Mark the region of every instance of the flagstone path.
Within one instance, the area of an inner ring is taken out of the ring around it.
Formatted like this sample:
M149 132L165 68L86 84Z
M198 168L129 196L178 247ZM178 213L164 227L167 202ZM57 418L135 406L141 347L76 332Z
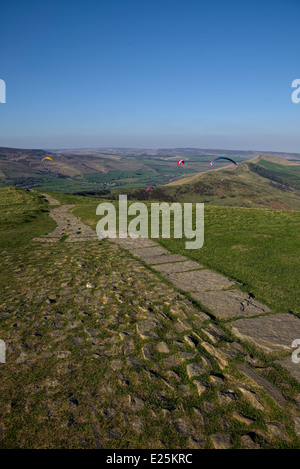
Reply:
M174 255L151 240L126 238L99 240L94 231L69 212L73 206L63 205L47 196L49 203L56 206L49 212L58 225L53 232L34 240L26 257L3 251L0 255L2 264L10 274L11 283L0 295L0 313L1 337L7 345L7 362L0 365L0 447L31 448L249 448L300 447L300 393L297 389L300 364L292 364L292 340L300 338L299 318L291 314L273 314L268 308L238 289L238 284L180 255Z

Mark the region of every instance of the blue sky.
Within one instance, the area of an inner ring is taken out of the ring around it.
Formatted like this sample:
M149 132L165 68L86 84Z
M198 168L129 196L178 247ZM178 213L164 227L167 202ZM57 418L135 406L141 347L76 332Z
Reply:
M6 81L7 93L7 104L0 104L0 145L30 148L121 147L158 148L184 147L246 149L300 152L300 104L291 103L292 81L300 76L300 0L205 1L201 0L45 0L11 1L0 3L1 22L0 37L0 78Z

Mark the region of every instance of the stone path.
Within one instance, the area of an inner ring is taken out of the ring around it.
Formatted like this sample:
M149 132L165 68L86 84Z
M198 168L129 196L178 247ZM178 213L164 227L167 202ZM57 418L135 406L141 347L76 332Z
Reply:
M292 343L295 339L300 338L300 319L292 314L275 314L266 306L257 301L247 293L232 288L236 283L219 274L204 268L203 266L180 255L174 255L150 240L118 239L114 241L157 271L178 288L191 296L209 310L214 317L224 320L231 320L227 325L238 338L253 344L265 352L280 351L285 350L292 354ZM300 384L299 376L300 365L294 364L291 359L287 367L283 362L280 364L288 368ZM139 248L143 242L143 248Z
M39 448L272 448L284 445L293 448L299 447L300 425L300 394L290 373L281 368L290 357L289 338L295 335L299 319L291 315L274 315L263 305L236 289L237 284L180 255L174 255L150 240L115 239L99 241L93 231L68 212L72 206L61 206L54 200L50 200L55 206L50 213L58 224L52 233L33 241L27 253L0 252L1 263L9 272L10 283L0 295L1 337L7 344L7 364L0 364L0 448ZM283 338L276 324L286 318ZM212 292L218 297L218 302L213 300ZM201 302L193 304L189 297Z
M55 208L51 209L50 215L54 220L57 224L57 226L54 231L48 234L41 238L34 238L33 241L50 242L58 242L62 238L66 237L66 242L78 242L94 240L98 240L96 233L90 228L84 224L76 217L69 212L75 205L66 205L60 206L60 202L56 200L47 195L45 195L50 205L59 205Z

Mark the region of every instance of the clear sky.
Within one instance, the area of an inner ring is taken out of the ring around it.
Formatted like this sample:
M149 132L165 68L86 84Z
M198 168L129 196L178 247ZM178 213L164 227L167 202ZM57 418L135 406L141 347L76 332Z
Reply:
M300 105L292 102L292 81L300 77L300 0L294 0L83 0L0 0L0 78L6 81L6 104L0 104L0 146L33 148L118 147L161 148L184 147L266 150L300 152Z

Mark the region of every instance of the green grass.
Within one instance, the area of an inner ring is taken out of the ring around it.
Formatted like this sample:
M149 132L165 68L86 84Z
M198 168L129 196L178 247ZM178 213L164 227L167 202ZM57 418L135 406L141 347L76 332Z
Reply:
M287 174L293 176L297 175L296 176L300 177L300 164L294 165L284 165L267 160L266 160L262 158L259 161L259 165L260 165L268 169L278 173Z
M205 239L203 247L198 250L186 250L184 246L185 240L177 239L161 239L160 243L174 253L180 253L202 264L243 284L245 290L254 295L256 299L268 304L276 312L291 312L300 315L300 310L298 300L300 270L299 259L300 240L299 236L300 222L300 213L265 209L250 209L226 207L205 206Z
M78 174L74 176L51 173L50 172L38 173L27 171L23 167L19 168L9 167L3 168L6 178L0 178L0 185L10 185L25 188L33 188L37 190L44 190L68 193L73 193L85 191L93 191L107 189L118 189L141 188L151 185L162 185L182 176L184 173L188 174L195 173L195 167L187 168L183 171L177 167L176 161L166 164L160 161L147 160L145 164L131 159L121 163L116 163L108 158L106 162L111 164L105 168L106 172L103 172L103 167L93 172ZM114 167L122 169L109 169Z
M48 215L49 207L47 201L37 193L22 189L10 187L0 188L0 245L1 249L8 248L15 248L19 249L27 244L34 237L50 231L55 228L55 223Z
M300 165L290 166L286 165L286 166L266 160L261 159L258 164L248 163L250 169L256 173L262 176L278 183L292 187L296 189L300 189Z
M56 225L53 219L48 216L49 206L46 200L37 193L22 189L10 187L0 188L0 255L10 252L16 261L21 256L23 260L23 265L26 265L26 261L31 249L30 247L32 238L37 237L53 230ZM0 292L8 285L15 285L19 283L15 270L15 264L5 262L0 271Z
M109 171L106 173L90 173L70 178L48 175L41 178L32 178L31 186L26 178L17 180L17 184L33 187L37 190L43 190L67 193L73 193L85 191L93 191L107 189L125 189L146 187L149 185L157 185L164 184L181 175L177 167L173 167L168 165L156 165L154 170L149 165L149 170L145 169L134 171ZM195 172L191 169L184 172L188 174Z
M184 177L165 186L158 187L150 194L137 190L126 191L132 199L143 200L156 199L169 202L202 202L213 205L255 208L257 207L290 210L300 210L300 165L291 166L269 162L261 158L258 165L251 162L241 162L236 169L233 165L222 169L214 169L188 177Z

